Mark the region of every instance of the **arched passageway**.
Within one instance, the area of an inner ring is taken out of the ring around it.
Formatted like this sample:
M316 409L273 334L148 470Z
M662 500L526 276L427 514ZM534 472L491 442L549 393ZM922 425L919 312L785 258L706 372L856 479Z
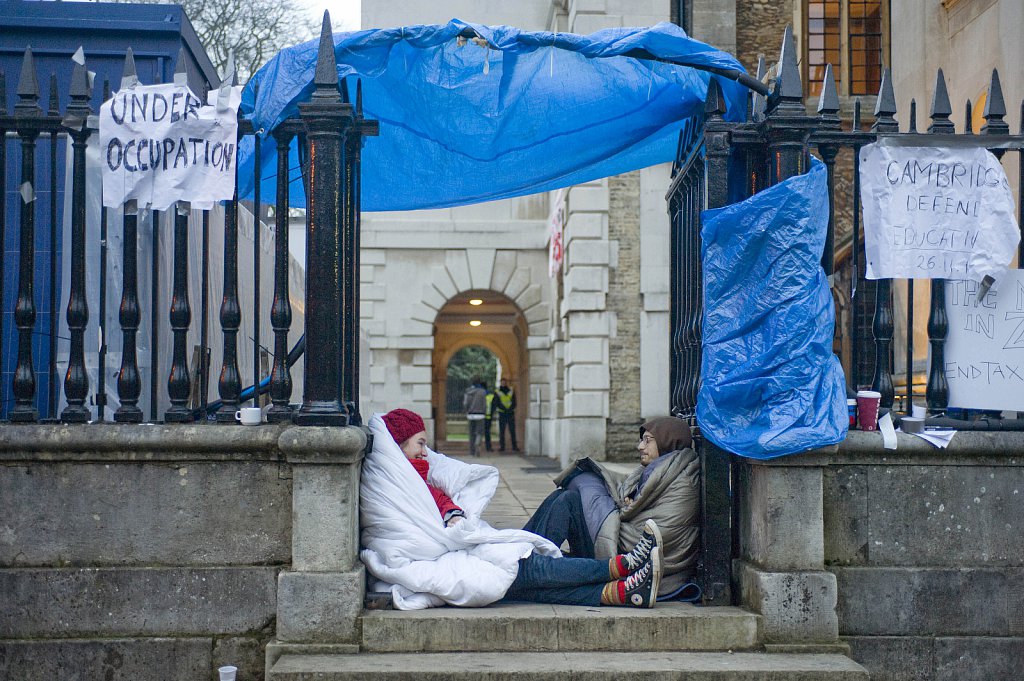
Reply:
M460 293L448 300L438 313L434 323L434 343L432 367L432 404L435 423L435 445L440 451L457 452L466 448L463 424L452 421L454 428L449 441L449 417L450 405L461 407L461 392L457 395L450 395L449 367L455 355L466 348L478 347L493 355L501 376L481 376L492 389L497 378L507 378L516 392L519 405L516 411L516 427L520 445L524 448L525 438L524 427L528 409L527 398L529 394L529 365L526 347L527 327L526 320L517 305L504 295L490 290L471 290ZM452 415L456 419L461 419L461 412ZM497 436L497 424L493 429Z

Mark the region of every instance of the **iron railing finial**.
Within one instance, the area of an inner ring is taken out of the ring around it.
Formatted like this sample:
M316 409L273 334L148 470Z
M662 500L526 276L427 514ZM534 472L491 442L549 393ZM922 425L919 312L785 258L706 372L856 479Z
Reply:
M943 71L940 67L937 72L930 112L931 123L928 129L928 133L951 133L955 131L954 125L950 118L952 111Z
M883 70L879 91L874 111L876 119L871 129L876 132L898 132L898 124L895 118L897 107L892 81L892 75L890 67Z
M40 115L41 111L38 104L40 96L39 86L31 47L27 47L23 57L22 67L16 90L18 98L14 108L15 115L28 116Z
M983 113L986 122L981 129L981 134L1009 134L1009 125L1003 120L1007 112L999 76L997 69L993 69L989 88Z

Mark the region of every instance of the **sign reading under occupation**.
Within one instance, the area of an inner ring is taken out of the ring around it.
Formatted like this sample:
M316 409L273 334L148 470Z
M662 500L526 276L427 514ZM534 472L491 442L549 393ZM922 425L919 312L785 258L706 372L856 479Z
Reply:
M234 193L237 144L237 111L241 89L233 88L210 92L210 101L219 105L204 105L184 83L125 87L103 104L100 114L100 136L103 185L103 204L108 207L118 207L128 200L137 200L140 206L164 211L177 201L189 201L193 208L211 208L214 202L231 199Z

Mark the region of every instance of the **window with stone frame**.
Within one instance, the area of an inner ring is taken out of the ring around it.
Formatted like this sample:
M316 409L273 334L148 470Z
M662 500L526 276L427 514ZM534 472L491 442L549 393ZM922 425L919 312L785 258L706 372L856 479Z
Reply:
M803 0L803 39L802 43L803 69L807 95L813 97L820 95L827 64L831 64L840 96L873 95L879 90L883 65L889 61L889 0Z

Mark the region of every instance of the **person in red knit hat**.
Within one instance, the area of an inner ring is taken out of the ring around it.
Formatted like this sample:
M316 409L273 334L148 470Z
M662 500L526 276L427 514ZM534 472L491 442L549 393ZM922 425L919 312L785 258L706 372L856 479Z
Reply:
M586 558L555 558L534 552L519 561L519 570L503 600L510 600L575 605L630 605L636 607L653 607L657 594L661 573L660 546L647 542L639 544L631 551L606 560ZM450 497L457 490L443 490L427 482L429 470L427 458L425 424L419 415L409 410L399 408L383 415L382 419L389 433L429 490L446 527L451 527L462 521L466 514Z

